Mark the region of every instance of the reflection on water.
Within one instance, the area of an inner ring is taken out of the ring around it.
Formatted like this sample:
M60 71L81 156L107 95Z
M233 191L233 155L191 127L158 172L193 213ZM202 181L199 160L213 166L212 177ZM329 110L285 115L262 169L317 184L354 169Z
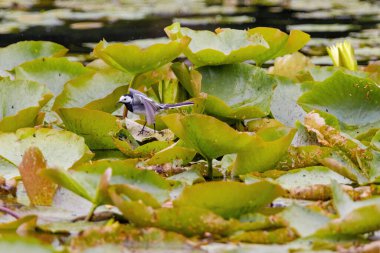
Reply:
M165 37L163 28L175 21L181 22L185 26L195 29L205 29L212 30L218 27L226 27L244 29L260 26L269 26L278 28L286 32L292 29L301 29L311 34L313 39L303 51L307 55L326 56L324 46L329 45L344 37L349 37L357 51L359 61L380 60L380 21L380 3L376 1L342 0L192 0L85 0L81 1L71 0L26 0L12 1L0 0L0 47L22 40L49 40L63 44L73 52L88 52L92 50L86 46L103 38L109 41L128 41L141 39Z

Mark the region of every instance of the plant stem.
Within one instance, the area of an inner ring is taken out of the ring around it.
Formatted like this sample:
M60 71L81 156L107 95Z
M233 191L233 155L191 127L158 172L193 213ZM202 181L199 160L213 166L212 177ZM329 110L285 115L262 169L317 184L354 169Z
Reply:
M85 221L90 221L93 215L95 210L96 210L97 206L98 205L93 204L93 205L90 210L88 214L85 219Z
M15 218L18 219L21 217L16 213L8 208L3 206L0 206L0 212L3 212L10 215Z
M213 178L213 172L212 163L212 159L207 159L208 164L207 179L211 181Z

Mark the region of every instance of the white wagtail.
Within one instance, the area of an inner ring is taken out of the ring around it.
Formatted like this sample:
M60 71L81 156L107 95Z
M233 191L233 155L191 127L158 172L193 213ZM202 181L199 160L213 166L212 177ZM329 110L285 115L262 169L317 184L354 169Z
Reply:
M145 128L146 124L150 125L153 124L155 130L155 116L159 111L174 108L178 108L180 107L193 105L195 103L188 101L179 103L171 104L161 104L156 102L148 97L143 93L131 88L130 87L129 93L121 96L118 102L124 104L129 111L136 114L145 115L146 119L145 123L140 133L143 133Z

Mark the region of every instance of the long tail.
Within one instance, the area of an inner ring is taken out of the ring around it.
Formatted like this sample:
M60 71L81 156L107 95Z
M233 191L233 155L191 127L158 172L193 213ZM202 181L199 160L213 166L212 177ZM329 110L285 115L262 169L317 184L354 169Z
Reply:
M184 102L172 104L162 104L161 107L162 105L161 109L165 109L176 108L180 107L189 106L194 104L194 102L192 102L186 101L188 102Z

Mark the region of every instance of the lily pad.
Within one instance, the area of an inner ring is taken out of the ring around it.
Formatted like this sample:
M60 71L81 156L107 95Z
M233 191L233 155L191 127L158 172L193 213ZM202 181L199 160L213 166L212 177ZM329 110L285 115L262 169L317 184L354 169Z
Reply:
M115 105L121 95L125 94L129 91L127 86L132 77L131 75L114 69L106 69L95 72L91 72L80 76L66 83L62 92L56 99L52 109L57 110L60 108L83 107L88 109L99 110L111 113L115 111L120 105Z
M135 147L127 138L127 140L123 140L113 137L113 141L116 147L124 154L128 157L134 158L143 157L149 157L154 156L154 154L170 146L172 142L168 141L155 141L149 142L143 145Z
M90 69L84 67L81 63L69 61L67 58L56 58L53 57L49 58L38 59L24 63L20 65L15 68L15 78L23 80L29 80L45 84L54 95L54 96L58 96L63 90L63 86L66 82L90 71Z
M298 99L298 103L308 112L315 109L335 115L343 125L357 127L362 126L380 121L380 114L378 113L380 110L380 87L376 83L369 79L361 78L338 71L321 83L317 84L309 91L305 93Z
M60 108L58 111L65 125L66 129L84 137L87 145L92 149L116 149L113 139L113 137L121 128L121 123L118 122L116 117L108 113L100 111L86 109L84 108Z
M2 104L2 109L0 115L0 131L7 132L11 132L23 127L29 127L34 126L38 113L43 106L50 100L53 95L49 93L45 86L35 82L18 80L12 81L6 78L1 80L0 81L0 100ZM20 97L28 98L26 99L20 99Z
M227 29L220 29L215 33L208 31L195 31L188 28L181 27L179 23L175 23L165 28L165 31L169 38L175 41L179 39L186 38L186 36L191 38L191 42L185 50L184 53L191 62L196 66L229 64L241 62L253 59L264 52L269 48L268 44L260 34L247 32L243 30Z
M380 214L380 198L376 197L371 199L354 202L341 188L341 186L336 182L332 182L332 188L334 205L341 217L333 220L317 231L316 230L315 235L319 236L334 235L338 234L345 235L355 235L377 231L380 227Z
M93 155L86 145L83 138L75 134L68 131L44 128L37 129L29 128L18 129L15 133L4 133L0 134L0 156L17 166L21 163L24 154L26 150L33 146L39 148L47 162L47 167L52 168L68 169L74 165L87 161L92 158Z
M303 84L295 83L289 79L283 78L278 78L278 84L274 91L272 100L271 105L271 112L274 118L286 125L286 126L293 127L297 121L302 121L306 114L304 110L297 104L297 99L306 91L311 88L309 84Z
M53 200L57 187L57 185L52 182L47 178L43 176L41 172L46 168L46 162L41 152L38 148L34 147L30 147L25 153L22 161L19 166L19 170L22 177L23 184L25 188L29 198L31 205L38 205L49 206L52 204Z
M242 175L253 171L257 171L261 172L272 169L276 166L277 163L287 151L290 144L291 143L296 132L296 129L285 127L274 127L270 128L265 128L260 130L252 137L248 138L249 142L243 149L239 151L234 166L232 173L235 175Z
M120 43L116 43L108 45L105 41L101 41L94 49L94 54L103 60L108 64L119 70L135 74L146 72L157 68L173 60L179 56L190 41L189 37L184 37L178 41L174 41L164 44L159 43L145 48L141 48L136 45L127 45Z
M69 50L64 47L56 43L45 41L22 41L8 46L0 49L0 70L11 70L15 67L22 63L32 60L40 58L53 56L56 57L63 56Z
M237 218L242 215L247 213L256 211L272 202L275 198L279 197L283 192L281 187L275 184L265 181L251 184L247 184L236 182L212 182L197 184L185 188L182 193L173 203L175 207L180 207L189 206L207 209L225 218Z
M158 152L147 161L147 164L150 165L158 164L173 163L181 165L185 165L189 163L193 159L196 154L196 150L178 145L175 143L170 146L163 149Z
M282 218L286 220L289 225L290 226L297 231L298 234L303 237L309 236L313 234L320 228L324 227L330 220L330 218L316 211L314 211L306 207L298 206L300 205L293 204L285 209L284 211L279 214Z
M275 28L265 27L258 27L248 30L248 34L260 34L265 40L269 44L269 48L264 53L258 54L254 59L257 65L261 65L268 60L273 59L280 56L293 53L301 49L310 39L310 35L299 30L291 30L289 35Z
M199 94L201 90L201 84L202 76L197 70L193 69L188 69L188 68L185 63L181 63L177 62L172 64L171 68L182 85L190 95L192 97L197 97Z
M36 253L53 253L57 252L57 251L53 249L53 247L42 244L39 240L32 238L25 238L18 236L5 236L1 238L0 243L0 251L4 252L8 251L14 253L21 253L25 252Z
M205 109L208 114L214 115L219 117L237 119L246 119L267 116L270 112L270 104L274 88L277 83L273 77L267 74L264 70L246 63L229 65L201 67L197 69L202 75L202 92L208 93L205 103Z
M300 169L292 170L276 179L276 182L286 189L290 189L306 187L314 185L330 185L332 178L342 184L351 184L352 181L333 171L326 167L320 166L314 166Z
M107 184L112 185L120 185L118 189L125 194L128 194L129 198L133 199L145 199L146 203L158 206L164 201L168 199L170 186L168 182L153 171L145 170L136 168L137 159L130 159L128 160L100 160L90 163L79 165L69 172L61 170L51 169L46 170L45 174L51 178L55 182L81 196L91 201L93 204L98 205L107 203L107 192L102 192L101 182L102 178L109 168L111 169L110 177Z
M223 218L208 210L196 207L187 206L181 207L152 209L154 208L147 206L140 202L136 201L130 201L123 198L123 194L119 192L114 188L110 188L110 195L114 203L128 220L133 224L139 227L155 227L184 234L188 236L201 235L206 232L218 234L228 234L231 223L223 219Z
M198 114L184 115L174 113L176 114L170 114L162 117L162 119L167 126L181 139L187 144L199 152L203 156L208 159L216 158L225 154L236 153L249 142L249 135L245 133L240 133L231 128L225 123L210 116ZM234 142L234 146L230 144Z

